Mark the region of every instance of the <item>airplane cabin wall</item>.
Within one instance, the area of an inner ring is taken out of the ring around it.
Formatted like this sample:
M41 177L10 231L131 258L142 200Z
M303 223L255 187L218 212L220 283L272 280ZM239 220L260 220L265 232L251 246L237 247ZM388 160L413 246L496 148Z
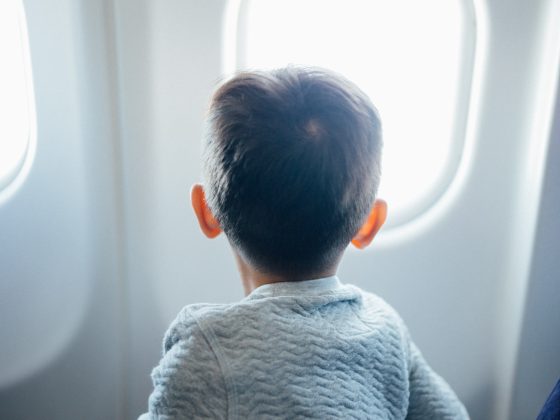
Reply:
M118 211L120 183L115 164L116 129L112 50L113 39L107 3L67 0L26 0L25 4L36 102L37 126L37 148L31 170L21 188L0 207L0 419L98 419L123 418L123 402L122 335L124 330L122 309L121 240Z
M126 352L128 398L127 405L130 418L147 408L147 398L151 389L150 371L159 360L163 333L180 308L189 302L234 300L243 297L233 272L230 254L221 239L220 246L202 240L190 209L190 186L199 179L202 122L210 93L220 77L220 62L221 18L224 2L171 1L161 2L127 0L116 3L117 40L121 117L124 213L125 230L127 237L126 249L128 332L128 344Z

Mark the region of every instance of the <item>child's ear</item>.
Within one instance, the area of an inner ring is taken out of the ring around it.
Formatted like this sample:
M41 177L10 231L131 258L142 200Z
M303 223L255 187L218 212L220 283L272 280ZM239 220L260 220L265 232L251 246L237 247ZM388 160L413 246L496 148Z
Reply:
M364 249L370 244L386 220L387 214L387 203L383 200L377 198L365 222L351 241L354 246L359 249Z
M194 212L198 220L201 229L205 236L209 238L213 238L219 235L222 231L221 227L211 211L206 201L205 194L202 184L196 184L192 186L191 195L191 201Z

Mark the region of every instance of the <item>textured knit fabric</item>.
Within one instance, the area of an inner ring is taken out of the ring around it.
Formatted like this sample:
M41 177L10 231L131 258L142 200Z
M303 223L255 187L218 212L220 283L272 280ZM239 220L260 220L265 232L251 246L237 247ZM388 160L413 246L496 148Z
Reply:
M164 356L152 374L154 390L149 400L149 412L141 419L188 419L192 418L231 419L305 418L328 419L468 419L467 412L448 385L432 371L410 339L405 326L394 310L378 297L353 286L341 284L336 277L293 283L278 283L261 286L237 304L198 304L185 307L170 327L164 339Z

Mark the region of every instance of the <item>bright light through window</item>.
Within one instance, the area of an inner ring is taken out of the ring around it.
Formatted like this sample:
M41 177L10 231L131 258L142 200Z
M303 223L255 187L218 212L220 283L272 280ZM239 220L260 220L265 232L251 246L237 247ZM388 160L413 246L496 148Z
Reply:
M382 183L379 195L390 203L393 225L409 220L435 201L453 178L461 152L474 45L474 27L472 15L468 13L463 0L250 0L241 3L237 28L235 68L271 68L294 64L322 66L339 72L355 82L370 96L382 116L385 142Z
M0 190L7 186L16 176L21 169L28 149L33 123L34 109L29 60L28 43L23 6L20 0L0 0Z

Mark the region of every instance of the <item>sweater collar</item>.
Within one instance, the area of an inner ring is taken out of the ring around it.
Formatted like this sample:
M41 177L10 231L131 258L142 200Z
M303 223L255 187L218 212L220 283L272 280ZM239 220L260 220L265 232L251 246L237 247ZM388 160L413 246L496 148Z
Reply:
M282 296L315 296L320 294L331 293L342 287L342 284L336 275L319 279L289 282L279 282L262 285L253 290L246 298L247 299Z

